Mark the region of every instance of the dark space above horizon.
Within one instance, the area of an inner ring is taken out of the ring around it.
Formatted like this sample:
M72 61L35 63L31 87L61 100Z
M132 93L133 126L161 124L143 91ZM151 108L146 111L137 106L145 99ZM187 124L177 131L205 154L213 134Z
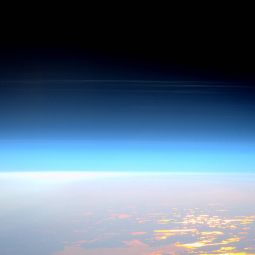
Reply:
M243 51L232 51L224 47L202 48L198 45L193 47L167 45L158 43L154 45L148 44L150 51L139 43L132 48L132 45L122 44L115 48L116 44L109 46L88 45L80 43L43 45L32 43L1 46L0 92L0 106L1 123L0 134L1 148L4 152L1 170L10 169L42 168L41 170L61 169L61 157L68 161L66 168L71 167L73 161L78 162L75 170L84 169L89 161L83 157L91 150L91 159L98 158L102 166L89 165L90 169L100 170L106 160L109 168L116 169L129 160L132 167L146 169L147 165L156 165L160 160L163 169L169 169L169 158L176 158L176 168L183 172L187 166L180 163L184 157L192 162L200 157L202 149L210 153L202 156L199 166L194 164L192 169L203 169L203 161L209 166L223 151L229 161L236 158L236 166L234 171L246 161L245 171L252 171L253 160L251 156L254 150L255 140L255 100L254 79L251 62L244 62L246 55ZM127 148L126 144L132 142L141 146L134 155L135 148ZM52 158L43 168L43 158ZM23 165L9 164L22 159ZM162 148L162 143L167 143L172 148ZM89 144L94 141L98 144L92 149ZM28 160L33 153L35 162ZM76 143L74 147L68 145L69 141ZM172 153L175 145L178 156ZM150 144L146 152L144 143ZM198 149L186 149L191 145ZM235 152L228 152L232 148L237 148ZM227 171L231 171L231 167L227 166ZM215 148L219 148L218 152L214 153ZM107 147L106 143L114 143ZM68 144L62 146L63 141ZM242 158L245 153L247 159ZM115 160L117 154L119 162Z

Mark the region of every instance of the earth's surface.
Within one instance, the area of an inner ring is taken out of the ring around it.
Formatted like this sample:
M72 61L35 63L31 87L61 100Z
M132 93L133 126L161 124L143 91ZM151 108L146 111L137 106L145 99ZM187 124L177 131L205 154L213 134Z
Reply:
M154 255L181 254L255 254L255 196L255 179L253 175L229 174L209 174L205 175L193 174L114 174L106 173L102 174L65 172L67 173L37 173L1 174L0 254L27 255L33 254L40 255Z

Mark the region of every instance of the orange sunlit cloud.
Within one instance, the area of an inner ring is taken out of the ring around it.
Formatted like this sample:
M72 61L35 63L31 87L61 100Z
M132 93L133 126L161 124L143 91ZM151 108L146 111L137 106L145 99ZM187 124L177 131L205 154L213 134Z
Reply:
M223 252L231 250L235 250L237 248L235 247L222 247L218 250L212 251L213 252Z
M173 229L171 230L155 230L153 231L157 233L161 233L176 232L193 232L197 230L198 229Z
M150 220L139 220L138 223L148 222Z
M135 232L130 234L134 235L143 235L147 233L148 232Z
M112 214L112 216L116 216L120 219L128 218L132 216L133 215L123 214L118 214L120 215L116 214Z
M125 243L130 246L135 247L133 246L138 246L143 245L148 246L148 245L143 243L138 240L133 240L131 241L126 241L122 242Z
M181 246L186 247L191 249L195 249L199 247L208 246L224 244L227 244L240 241L243 237L237 237L235 238L231 238L221 241L223 242L217 243L213 243L211 242L215 240L215 238L208 239L206 240L200 241L193 243L182 244L178 244L178 246Z
M88 212L81 214L84 216L88 216L92 214L92 212Z
M218 231L214 231L210 232L201 232L201 235L222 235L225 233Z
M186 251L188 250L184 247L180 247L173 244L164 245L164 246L151 247L148 245L143 243L138 240L131 240L133 241L123 242L128 246L124 247L110 248L87 249L75 246L66 246L64 250L56 252L55 252L51 255L71 255L69 254L76 255L100 255L104 254L119 255L152 255L173 254L175 251L177 255L180 251Z
M235 253L237 252L229 252L225 253L220 253L220 254L221 255L251 255L254 253L248 253L244 252L238 253L240 252ZM216 253L210 254L212 253L208 254L207 252L207 255L219 255L219 254L215 254Z
M100 239L98 237L97 239L89 240L91 241L83 240L75 242L71 242L74 243L92 243L97 241L98 240Z
M170 236L176 235L180 235L185 234L188 232L194 232L198 230L194 229L173 229L171 230L154 230L155 239L158 240L163 240Z

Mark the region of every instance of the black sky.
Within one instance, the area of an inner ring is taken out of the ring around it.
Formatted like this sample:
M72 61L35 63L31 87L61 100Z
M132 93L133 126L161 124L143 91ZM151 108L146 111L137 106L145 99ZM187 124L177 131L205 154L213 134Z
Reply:
M26 31L25 29L15 28L21 33L3 34L0 46L1 79L77 79L98 79L103 80L112 79L175 80L231 80L254 81L253 63L254 59L254 49L252 35L252 26L250 22L239 15L230 18L227 14L225 20L219 20L216 16L208 22L202 20L193 23L193 19L183 19L183 25L180 21L174 24L170 22L156 23L156 17L149 19L155 26L151 26L150 22L143 24L131 22L115 29L111 26L107 27L107 20L99 26L91 26L79 27L77 23L70 31L63 26L57 29L53 26L43 30L39 27L35 30Z

